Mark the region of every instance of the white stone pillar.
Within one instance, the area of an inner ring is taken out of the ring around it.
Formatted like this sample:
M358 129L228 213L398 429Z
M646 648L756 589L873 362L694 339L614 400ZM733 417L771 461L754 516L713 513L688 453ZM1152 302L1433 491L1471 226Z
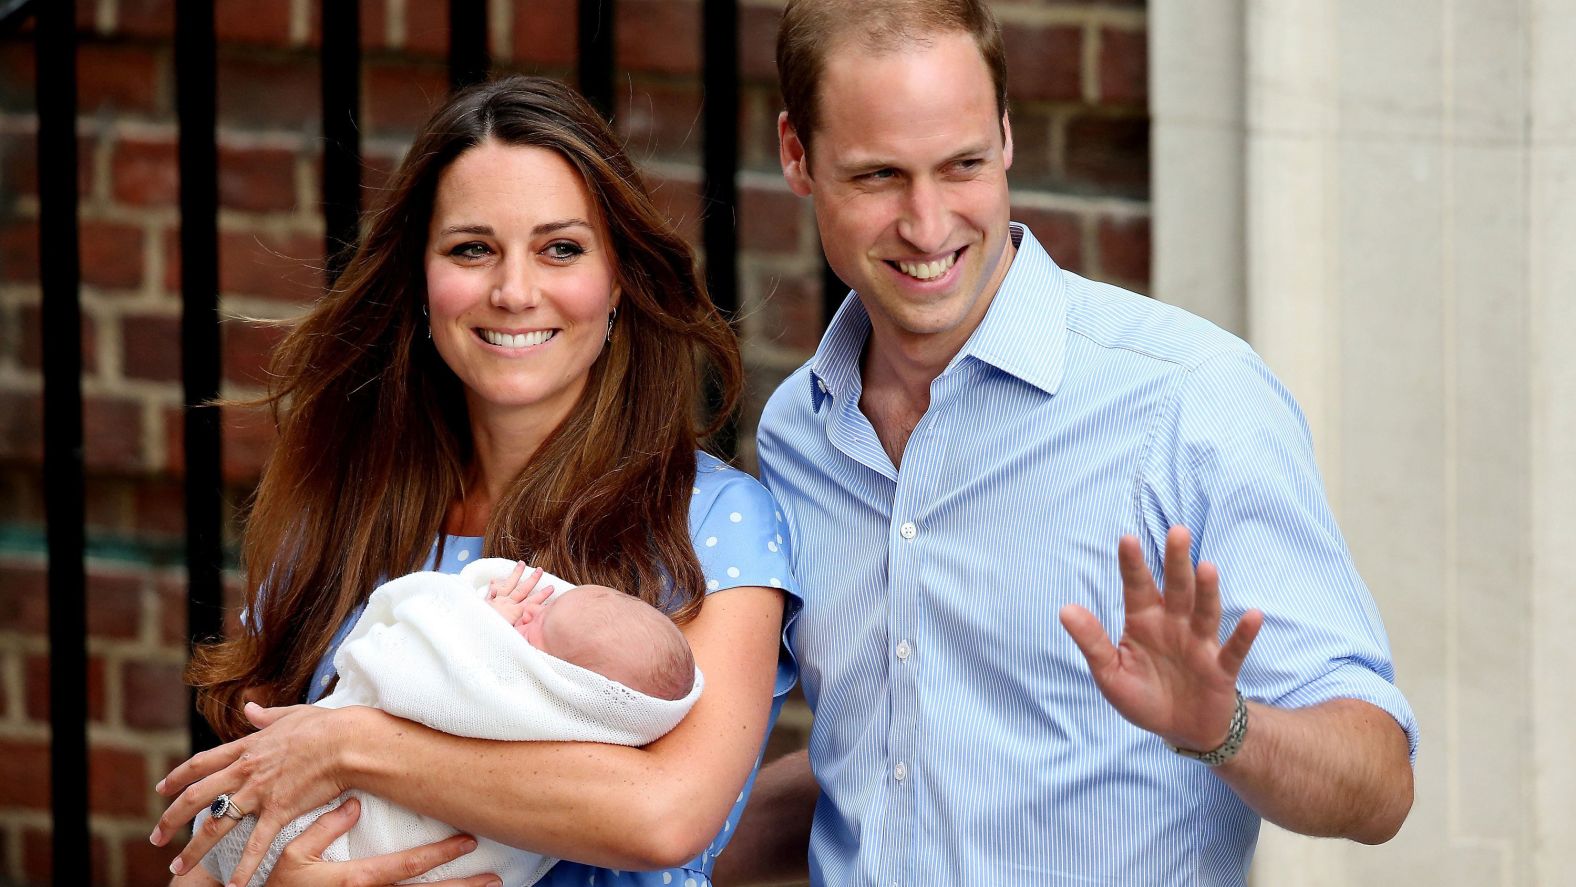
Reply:
M1386 617L1400 678L1424 728L1414 811L1400 837L1381 848L1300 838L1266 827L1255 869L1255 882L1267 885L1379 884L1495 885L1564 883L1576 866L1576 689L1576 353L1576 6L1565 0L1243 0L1239 4L1152 0L1156 296L1211 314L1212 297L1196 295L1187 256L1233 257L1221 243L1240 228L1237 267L1213 272L1228 307L1215 316L1241 316L1247 337L1292 389L1308 414L1328 491L1359 567ZM1192 109L1241 101L1242 143L1235 161L1190 130ZM1242 37L1240 83L1197 76L1198 30ZM1242 216L1191 213L1176 194L1241 192Z

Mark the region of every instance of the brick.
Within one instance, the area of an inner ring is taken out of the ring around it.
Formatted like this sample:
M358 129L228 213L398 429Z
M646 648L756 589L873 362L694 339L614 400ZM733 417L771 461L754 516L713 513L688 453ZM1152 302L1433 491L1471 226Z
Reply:
M110 157L110 193L117 203L135 206L173 206L179 202L179 175L177 145L173 140L152 141L133 139L122 139L113 146Z
M689 83L673 83L644 79L624 84L615 98L615 124L631 156L641 160L653 157L691 162L699 160L703 142L702 123L702 100L697 86Z
M134 226L97 220L82 220L79 229L82 283L88 285L111 289L132 289L142 286L144 272L144 231Z
M285 60L266 58L239 58L220 56L217 69L218 121L221 127L280 129L296 132L305 127L314 130L319 127L321 118L320 67L315 59L295 57Z
M766 342L808 353L816 348L824 324L821 316L822 284L820 275L785 275L777 272L757 271L751 274L751 283L758 300L751 318L747 322L753 341Z
M257 2L253 0L217 0L214 4L215 36L221 45L235 43L281 47L289 45L291 2Z
M25 112L31 114L36 108L35 89L36 71L30 38L13 38L0 41L0 110Z
M673 224L692 247L699 246L702 234L701 201L701 187L699 183L680 179L666 179L650 176L647 180L654 203Z
M38 187L37 142L33 133L0 134L0 193L19 195L35 195ZM79 195L92 194L94 179L93 157L96 141L93 137L79 137L77 145L78 177Z
M1142 30L1103 28L1100 32L1099 76L1099 97L1101 102L1143 106L1147 100L1147 33Z
M36 464L42 461L43 415L42 397L37 393L31 392L0 391L0 456Z
M1151 224L1148 216L1131 218L1103 218L1099 220L1097 231L1100 270L1102 278L1141 290L1147 290L1151 275Z
M50 802L49 763L49 747L46 741L32 741L17 739L0 739L0 808L21 808L47 811Z
M39 276L38 230L36 221L31 219L0 220L0 279L11 282L36 282Z
M96 813L125 816L145 816L149 814L151 787L156 780L151 775L146 757L140 752L109 746L95 746L90 749L90 809Z
M222 206L246 211L263 212L292 210L296 204L295 173L296 153L280 149L245 149L221 146L219 153L219 193Z
M423 63L402 59L397 62L377 62L366 64L363 83L363 131L381 134L412 134L424 124L434 110L446 99L448 92L448 78L446 64Z
M746 87L741 98L740 140L740 168L779 174L781 170L778 147L777 118L781 109L781 100L775 88Z
M1013 207L1012 218L1026 224L1047 252L1060 267L1075 272L1082 272L1085 267L1082 220L1078 214L1072 212L1019 207Z
M84 427L85 463L88 468L127 472L139 471L145 468L142 441L142 405L139 401L103 396L84 398Z
M28 719L35 722L48 723L50 716L50 662L46 654L29 655L24 663L25 713ZM86 669L87 687L86 703L89 722L101 724L106 722L105 680L106 672L105 662L101 657L89 656Z
M1016 101L1077 101L1082 99L1081 64L1083 38L1081 29L1070 26L1036 26L1005 24L1002 29L1007 58L1010 98Z
M1023 104L1012 108L1009 119L1014 145L1014 156L1009 175L1014 188L1047 188L1053 191L1059 182L1059 170L1052 137L1055 114L1043 105Z
M97 474L89 478L85 493L85 521L89 534L102 533L113 536L125 536L134 534L139 530L130 520L128 477Z
M187 639L188 625L187 602L187 587L184 575L163 577L157 582L159 606L159 639L163 645L173 647L185 645Z
M443 58L446 62L449 46L449 7L448 3L419 2L405 4L405 49L410 53Z
M129 727L140 730L178 729L185 727L188 721L188 692L182 676L182 666L162 663L126 661L122 667L123 695L123 721Z
M387 7L389 0L359 0L359 44L363 51L377 51L390 49L390 45L387 39ZM306 46L315 50L321 46L322 32L322 0L306 0L308 5ZM441 9L447 9L445 4L424 4L420 6L436 5ZM407 10L407 18L412 14Z
M35 465L0 465L0 514L6 514L8 523L14 526L42 529L44 522L44 495L42 477ZM12 418L0 410L0 426L4 426ZM6 625L4 618L0 616L0 625Z
M51 838L49 831L24 828L22 832L22 867L24 883L37 884L53 884L53 862ZM108 847L102 836L93 833L90 837L90 870L95 874L93 884L109 883L108 872Z
M164 74L163 65L153 49L142 45L82 43L78 47L77 67L79 112L83 114L117 111L150 114L170 110L160 103L160 82Z
M271 416L265 407L224 407L221 420L222 474L227 483L250 484L255 482L274 442L274 430ZM166 436L166 451L169 455L168 471L177 475L183 474L185 469L182 414L180 408L169 408L164 413L164 428Z
M512 0L513 23L512 42L514 61L557 68L573 67L577 58L578 33L577 0Z
M136 639L140 629L142 607L141 602L143 583L139 576L120 573L107 573L95 571L88 574L87 600L88 608L86 621L90 637L126 640Z
M259 296L289 302L303 303L318 297L322 290L323 241L319 235L298 234L281 237L237 231L220 233L220 287L224 293ZM168 259L167 266L168 288L173 292L180 291L179 242L175 232L171 232L167 242Z
M167 887L172 879L168 867L180 847L184 846L185 836L164 847L154 847L145 838L125 840L121 845L121 857L123 865L121 884L125 887Z
M1070 121L1066 127L1065 174L1070 183L1083 186L1091 192L1147 199L1149 191L1149 124L1145 118L1083 116Z
M175 26L174 0L117 0L117 30L121 35L148 39L167 40L173 38Z
M180 319L173 316L149 315L127 315L121 319L122 373L128 378L168 382L180 382L182 361Z
M41 635L47 633L47 573L44 565L13 563L0 563L0 632L15 632L23 634Z
M776 89L777 77L775 62L775 47L781 12L780 8L749 5L741 5L739 9L739 60L741 77L746 80L769 83Z
M615 33L616 55L619 65L627 70L669 74L694 74L700 70L701 22L700 3L689 0L621 0L615 7L617 16Z
M737 224L740 249L758 252L792 254L799 252L802 247L801 232L806 229L805 218L809 211L809 203L800 199L785 188L779 189L755 188L739 188L739 202Z
M43 333L41 307L37 305L24 305L19 308L19 325L21 330L19 356L20 363L25 368L37 370L42 368ZM96 320L85 312L81 316L80 333L83 372L92 374L98 371Z
M285 333L285 329L279 326L238 320L226 320L221 327L223 338L222 352L224 377L227 381L264 389L271 381L267 368L271 354Z
M183 485L161 478L149 478L135 486L132 492L132 522L141 535L159 537L179 537L184 535L186 525L184 491Z

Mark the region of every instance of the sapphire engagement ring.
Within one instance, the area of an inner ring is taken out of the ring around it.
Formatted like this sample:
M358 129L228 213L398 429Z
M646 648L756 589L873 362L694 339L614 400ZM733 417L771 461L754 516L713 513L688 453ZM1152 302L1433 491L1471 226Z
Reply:
M247 814L232 801L230 794L225 793L218 796L211 804L209 810L211 816L215 818L224 817L239 821L245 818Z

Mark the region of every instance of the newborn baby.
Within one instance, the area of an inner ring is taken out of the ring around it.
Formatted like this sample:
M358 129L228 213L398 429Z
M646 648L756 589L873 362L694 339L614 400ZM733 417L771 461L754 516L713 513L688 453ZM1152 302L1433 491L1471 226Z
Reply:
M695 668L690 648L676 625L661 612L637 598L602 585L553 586L553 579L538 568L525 577L526 564L519 562L509 574L490 581L487 603L535 648L657 699L676 700L686 696L694 684Z
M333 708L366 704L451 734L485 739L594 741L636 746L654 741L677 724L697 700L703 683L683 634L663 613L636 598L604 586L572 586L538 569L526 577L523 563L483 558L456 575L417 572L380 585L333 660L340 679L333 692L315 704ZM249 884L263 885L284 846L320 816L353 795L363 808L357 823L322 855L331 860L357 859L415 847L456 833L449 825L355 790L292 821L275 839ZM479 837L477 850L413 880L427 882L495 872L507 887L533 884L557 861ZM202 864L227 884L257 820L247 815L208 852Z

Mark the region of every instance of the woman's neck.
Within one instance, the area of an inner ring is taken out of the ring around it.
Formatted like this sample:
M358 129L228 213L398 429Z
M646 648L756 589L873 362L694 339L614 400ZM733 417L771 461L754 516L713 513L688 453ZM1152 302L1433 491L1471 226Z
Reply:
M446 532L454 535L483 536L495 503L501 500L514 482L523 472L546 438L567 416L543 416L540 410L529 409L507 410L479 408L480 404L470 403L473 458L467 469L462 499L452 505L446 523Z

